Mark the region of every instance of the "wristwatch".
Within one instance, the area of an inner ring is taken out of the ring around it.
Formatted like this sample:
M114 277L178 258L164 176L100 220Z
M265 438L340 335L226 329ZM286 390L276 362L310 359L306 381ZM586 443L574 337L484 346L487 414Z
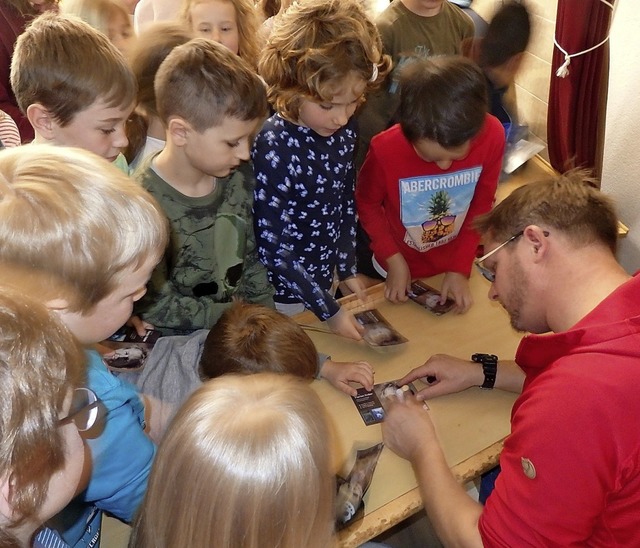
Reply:
M498 357L492 354L476 353L471 356L472 361L482 364L482 367L484 375L484 381L480 388L487 389L493 389L495 384L497 369Z

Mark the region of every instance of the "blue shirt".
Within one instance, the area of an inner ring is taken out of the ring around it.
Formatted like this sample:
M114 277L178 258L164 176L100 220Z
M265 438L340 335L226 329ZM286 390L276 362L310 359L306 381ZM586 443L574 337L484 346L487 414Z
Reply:
M87 517L94 513L94 507L107 512L126 522L132 521L145 493L149 475L157 447L144 432L144 406L135 387L111 374L97 351L88 350L87 387L94 391L101 402L105 413L103 418L104 428L95 439L85 439L91 454L93 469L87 489L53 520L65 541L72 546L87 546L93 536L87 534Z
M355 247L356 221L354 202L355 175L353 161L356 136L354 119L329 137L321 136L309 128L286 121L277 114L267 120L255 141L252 155L257 183L255 192L254 213L259 257L269 270L270 280L275 289L274 301L282 303L302 303L324 321L339 312L339 306L329 291L332 287L334 271L341 280L356 274Z

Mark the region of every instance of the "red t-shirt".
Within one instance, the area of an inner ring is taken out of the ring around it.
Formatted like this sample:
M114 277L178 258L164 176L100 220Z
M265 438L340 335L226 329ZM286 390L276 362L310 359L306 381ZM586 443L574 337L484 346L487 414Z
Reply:
M516 361L526 373L525 386L512 411L512 432L506 441L500 460L502 470L478 524L484 546L524 547L529 546L640 546L640 311L640 276L636 276L613 293L570 330L558 334L526 336L517 351Z
M471 141L469 153L464 159L454 161L448 169L442 170L436 164L420 158L397 124L372 139L367 156L358 176L356 191L356 204L361 223L371 239L371 248L377 261L386 269L386 259L400 251L407 262L412 277L432 276L444 272L457 272L469 276L480 235L471 227L471 220L478 215L489 211L492 206L500 172L505 142L504 129L496 118L488 114L480 131Z

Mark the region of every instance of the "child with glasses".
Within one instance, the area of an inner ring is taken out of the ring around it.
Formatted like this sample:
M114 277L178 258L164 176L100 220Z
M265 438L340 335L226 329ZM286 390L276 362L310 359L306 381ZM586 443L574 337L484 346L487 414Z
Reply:
M0 291L0 323L2 330L0 337L0 490L0 546L32 546L34 535L44 522L63 508L75 495L81 481L85 455L83 443L74 424L76 420L87 426L91 413L79 412L74 420L65 420L71 413L74 390L83 391L79 386L85 381L85 356L80 346L66 327L40 303L12 290L3 287Z
M136 388L114 377L91 346L114 333L131 315L133 303L142 297L151 272L162 256L167 242L167 223L153 198L147 192L104 159L77 148L31 145L5 151L0 156L0 277L4 285L16 287L28 294L34 295L57 315L86 349L88 359L87 386L100 398L104 419L101 424L90 431L89 446L92 462L91 476L72 506L67 507L58 525L67 544L89 545L96 540L99 515L93 507L106 511L127 522L131 521L142 499L155 452L155 445L145 432L145 406Z
M457 312L466 312L473 303L468 281L480 236L473 230L472 221L477 215L488 212L492 205L500 172L505 139L504 131L499 121L487 113L486 85L481 70L470 60L455 55L412 60L401 72L400 123L381 133L373 139L358 177L356 200L359 218L371 241L371 251L359 249L358 271L372 278L385 278L385 297L392 302L406 301L412 279L445 273L441 289L441 303L450 295L455 301Z

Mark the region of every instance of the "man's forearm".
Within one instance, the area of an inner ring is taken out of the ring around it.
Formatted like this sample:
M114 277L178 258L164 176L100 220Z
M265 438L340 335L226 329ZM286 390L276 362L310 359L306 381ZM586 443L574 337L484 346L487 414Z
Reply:
M425 508L438 536L444 545L448 547L482 547L482 542L478 529L478 522L483 506L471 499L457 481L447 465L444 455L439 445L434 443L429 446L412 464L420 489Z
M522 391L525 375L521 368L512 360L499 360L496 377L495 388L516 393L521 393Z

